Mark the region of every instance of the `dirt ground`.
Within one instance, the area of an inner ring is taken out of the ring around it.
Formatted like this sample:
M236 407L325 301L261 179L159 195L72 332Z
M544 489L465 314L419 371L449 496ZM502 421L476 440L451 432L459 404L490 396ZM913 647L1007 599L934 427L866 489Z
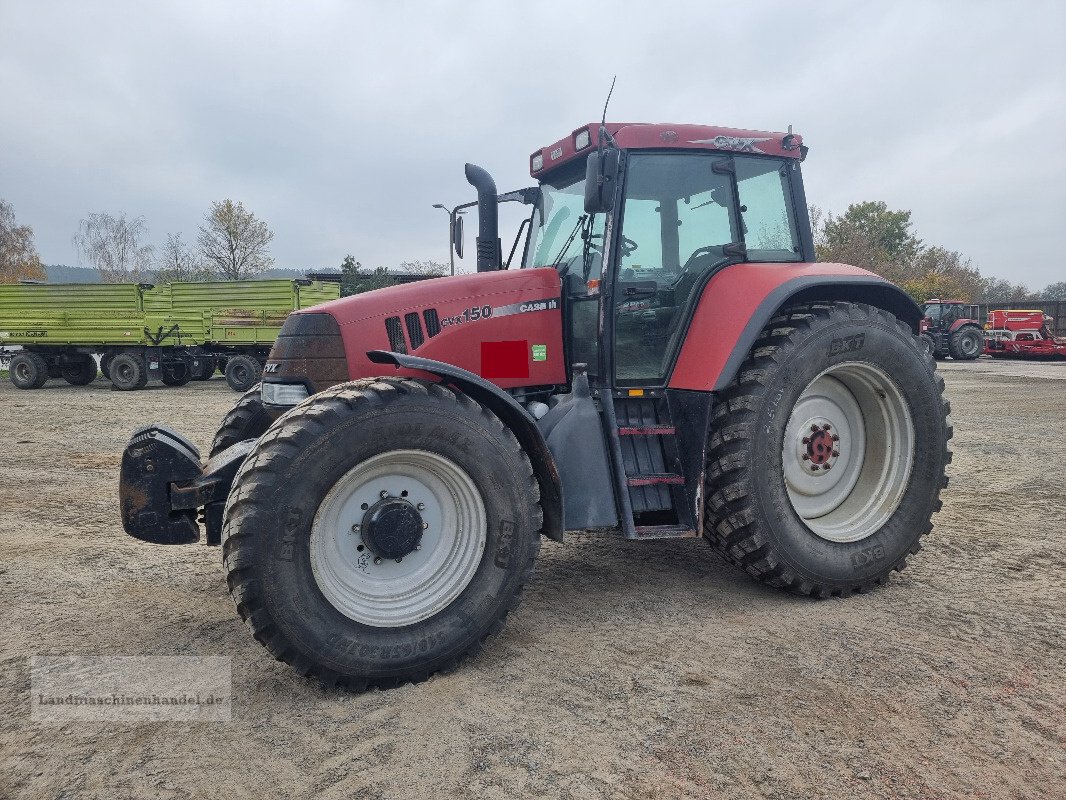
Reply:
M1066 365L981 363L944 365L956 432L950 489L924 550L882 590L845 600L810 601L763 588L720 560L701 540L632 543L605 536L573 535L565 545L545 542L534 580L506 629L479 658L422 685L355 696L321 688L268 657L239 620L222 578L219 549L198 545L166 548L139 543L123 535L117 516L117 466L131 429L147 421L169 421L204 448L235 396L222 381L126 394L111 392L102 380L85 389L53 381L37 393L0 388L0 798L244 797L403 798L949 797L1040 798L1066 795ZM224 655L233 659L233 718L230 723L40 724L29 721L28 656L65 655Z

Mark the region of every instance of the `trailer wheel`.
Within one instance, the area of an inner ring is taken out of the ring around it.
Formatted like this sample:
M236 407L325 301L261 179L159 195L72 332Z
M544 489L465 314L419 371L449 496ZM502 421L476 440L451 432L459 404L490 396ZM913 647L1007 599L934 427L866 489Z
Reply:
M949 343L950 355L956 360L974 360L982 353L984 341L982 332L971 324L961 328L952 335Z
M262 376L262 365L255 359L246 355L236 355L229 358L225 370L225 376L229 385L234 391L245 392L260 381Z
M261 399L260 384L256 384L243 395L225 416L214 438L210 453L211 458L237 443L252 438L259 438L272 424L274 417L266 412Z
M492 413L468 397L439 385L407 379L379 378L337 386L316 395L288 412L259 440L236 477L227 505L222 536L228 583L239 612L256 637L277 658L293 665L300 673L358 690L420 681L480 650L486 638L499 632L532 573L542 519L538 486L528 459L511 431Z
M705 535L712 544L751 575L772 585L811 596L848 595L885 582L892 571L903 569L907 555L920 549L919 537L932 530L931 516L942 507L938 495L947 482L944 470L951 457L947 444L952 432L943 381L909 329L888 312L864 304L836 303L789 309L770 321L714 412L707 476Z
M13 357L9 366L9 377L12 383L16 388L29 390L42 388L49 378L49 369L47 361L37 353L27 351L23 351L18 353Z
M214 374L216 367L216 360L212 357L198 357L199 366L193 370L192 379L198 381L205 381L210 379Z
M148 382L147 366L143 357L138 354L129 352L121 352L113 357L110 363L110 372L112 384L115 389L122 391L129 391L142 389Z
M187 384L192 380L193 376L192 366L189 360L185 359L169 360L161 364L160 375L160 379L165 385L173 387L179 387Z
M111 380L110 371L110 364L114 357L114 353L106 353L100 357L100 371L107 380Z
M86 385L94 381L98 372L96 362L92 355L85 354L83 358L75 362L66 363L61 365L61 370L62 376L70 385L81 386Z

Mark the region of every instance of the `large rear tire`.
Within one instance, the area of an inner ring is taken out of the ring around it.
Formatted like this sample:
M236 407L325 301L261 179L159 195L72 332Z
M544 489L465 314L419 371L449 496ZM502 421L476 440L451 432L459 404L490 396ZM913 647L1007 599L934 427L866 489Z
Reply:
M225 370L225 376L229 385L234 391L245 392L261 381L262 373L262 365L255 359L246 355L236 355L229 358Z
M440 385L405 379L382 378L337 386L316 395L288 412L261 437L236 477L227 505L222 537L228 582L239 612L257 638L277 658L293 665L300 673L358 690L421 681L480 650L486 637L498 633L532 573L542 519L538 486L528 459L510 430L487 408Z
M972 325L966 325L951 335L949 346L950 354L954 360L972 360L977 358L981 355L984 345L984 338L980 329Z
M49 378L49 367L46 359L36 353L28 351L22 351L13 356L9 368L9 377L13 385L17 388L27 390L32 390L42 388Z
M847 595L884 583L893 570L903 570L907 556L920 550L919 538L932 529L931 516L942 507L938 494L947 484L945 469L951 457L947 444L952 432L943 381L909 329L888 312L864 304L836 303L789 309L769 323L714 411L707 477L705 535L713 546L760 581L811 596Z
M275 417L266 411L261 399L260 384L256 384L243 395L225 416L214 438L210 453L211 458L237 443L252 438L258 438L270 427Z

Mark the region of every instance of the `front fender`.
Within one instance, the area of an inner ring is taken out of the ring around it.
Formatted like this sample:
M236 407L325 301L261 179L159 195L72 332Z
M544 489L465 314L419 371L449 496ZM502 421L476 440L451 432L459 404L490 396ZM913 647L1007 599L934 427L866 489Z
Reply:
M763 328L779 310L787 305L815 302L847 301L867 303L887 310L909 325L917 335L922 315L920 308L902 289L869 271L849 265L830 263L786 263L764 264L743 263L729 266L716 273L704 286L668 383L670 388L718 392L730 384Z
M374 350L366 353L370 361L377 364L390 364L403 369L415 370L436 376L455 386L482 405L492 410L515 435L530 460L540 488L540 499L544 516L542 532L547 538L562 542L565 528L560 475L553 457L532 416L509 394L494 384L471 372L443 362L388 351Z

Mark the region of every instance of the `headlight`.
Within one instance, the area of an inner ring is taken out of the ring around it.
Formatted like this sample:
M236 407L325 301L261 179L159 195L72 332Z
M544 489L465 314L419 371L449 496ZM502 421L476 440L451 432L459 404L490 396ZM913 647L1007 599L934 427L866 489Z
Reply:
M543 153L537 153L532 156L531 161L531 171L536 172L543 168Z
M264 405L281 406L295 406L308 397L308 390L303 384L287 383L272 383L264 382L261 386L261 398Z

